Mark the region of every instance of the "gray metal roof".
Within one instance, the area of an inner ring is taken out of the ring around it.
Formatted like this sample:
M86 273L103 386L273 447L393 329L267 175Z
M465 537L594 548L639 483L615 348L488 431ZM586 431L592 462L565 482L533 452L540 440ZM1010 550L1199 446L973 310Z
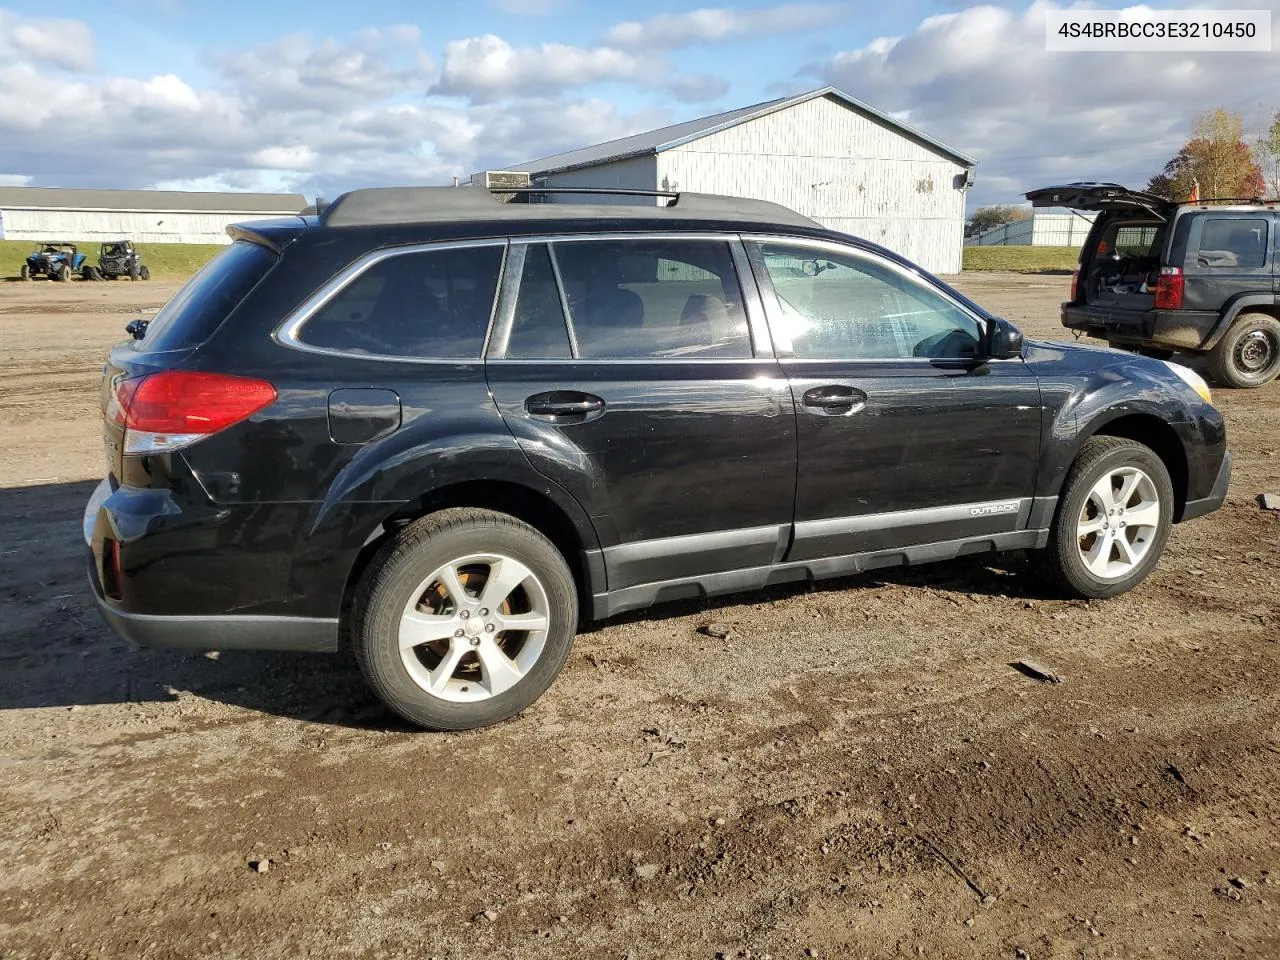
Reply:
M587 147L513 166L506 169L537 174L557 173L648 154L659 153L750 120L821 97L830 97L858 112L865 114L898 130L904 135L956 160L966 167L974 166L976 161L923 132L831 86L787 98L781 98Z
M29 187L0 187L0 209L9 208L105 210L182 211L239 213L297 213L305 207L307 202L300 194L241 193Z

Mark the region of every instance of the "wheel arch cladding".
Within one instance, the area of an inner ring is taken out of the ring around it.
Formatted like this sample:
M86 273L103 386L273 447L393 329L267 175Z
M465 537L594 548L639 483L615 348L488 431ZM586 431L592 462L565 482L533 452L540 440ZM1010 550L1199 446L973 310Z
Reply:
M1241 316L1251 313L1262 313L1280 320L1280 305L1275 294L1243 294L1232 299L1223 309L1219 320L1200 346L1200 350L1211 350L1217 345Z
M1174 493L1175 501L1173 514L1175 521L1180 517L1186 502L1188 486L1188 462L1183 442L1176 431L1166 422L1151 414L1139 413L1130 413L1108 420L1090 428L1080 439L1081 444L1095 436L1109 436L1130 439L1151 449L1164 464L1169 474Z
M449 508L464 507L490 510L512 516L528 524L550 540L564 558L574 578L579 594L580 609L588 611L592 588L603 589L603 582L596 583L600 573L592 568L586 554L598 547L594 532L584 514L575 521L568 505L560 502L549 490L535 489L518 482L493 480L466 480L428 491L408 502L397 506L380 524L380 531L361 548L348 574L343 596L342 621L347 624L349 610L371 561L387 540L405 525L430 514Z

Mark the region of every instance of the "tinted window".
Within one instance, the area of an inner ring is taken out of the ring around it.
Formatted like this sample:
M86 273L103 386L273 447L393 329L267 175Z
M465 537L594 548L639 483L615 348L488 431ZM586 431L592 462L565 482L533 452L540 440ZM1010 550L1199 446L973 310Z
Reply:
M512 327L505 356L509 358L526 359L559 359L571 357L571 348L560 297L548 249L544 244L528 248L520 281Z
M578 355L587 358L751 357L752 353L744 307L729 245L721 240L639 240L566 242L553 245L570 311Z
M775 335L783 342L789 340L796 358L846 359L967 358L977 355L982 329L975 318L929 287L870 257L784 244L760 244L763 259L779 301L782 316L771 319Z
M194 346L204 341L278 261L277 255L266 247L247 241L236 241L198 272L165 304L148 325L144 339L135 343L135 349L146 352L179 349Z
M479 359L491 313L504 248L499 245L398 254L377 261L352 280L307 321L298 335L299 340L311 345L361 354L438 359Z
M1204 221L1197 261L1200 266L1215 267L1262 267L1266 260L1267 230L1268 220L1261 218L1209 218Z

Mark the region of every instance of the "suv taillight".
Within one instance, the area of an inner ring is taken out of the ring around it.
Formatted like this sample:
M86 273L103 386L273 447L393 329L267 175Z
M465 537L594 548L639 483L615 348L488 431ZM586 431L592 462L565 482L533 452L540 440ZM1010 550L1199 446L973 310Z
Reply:
M1072 271L1070 294L1070 302L1074 303L1078 300L1079 292L1080 270L1076 269Z
M1154 305L1156 309L1180 309L1183 303L1184 283L1183 273L1181 267L1162 267L1157 280Z
M273 385L266 381L222 374L188 371L167 371L118 382L107 414L125 429L123 448L125 454L159 453L174 450L240 422L275 401L278 395Z

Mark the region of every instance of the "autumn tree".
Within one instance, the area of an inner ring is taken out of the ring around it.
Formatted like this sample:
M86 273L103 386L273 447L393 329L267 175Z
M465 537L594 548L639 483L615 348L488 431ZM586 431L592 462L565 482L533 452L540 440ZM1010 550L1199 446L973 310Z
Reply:
M1270 198L1280 199L1280 110L1273 116L1269 127L1262 131L1255 144L1254 151L1256 161L1260 167L1268 188L1267 193Z
M975 235L1004 224L1029 218L1031 213L1025 208L1012 205L992 205L977 208L969 220L968 235Z
M1197 116L1190 141L1165 166L1163 172L1151 178L1146 191L1174 200L1185 200L1195 184L1199 184L1201 198L1209 199L1217 197L1248 198L1261 195L1265 188L1262 172L1244 138L1243 121L1241 115L1220 108Z

